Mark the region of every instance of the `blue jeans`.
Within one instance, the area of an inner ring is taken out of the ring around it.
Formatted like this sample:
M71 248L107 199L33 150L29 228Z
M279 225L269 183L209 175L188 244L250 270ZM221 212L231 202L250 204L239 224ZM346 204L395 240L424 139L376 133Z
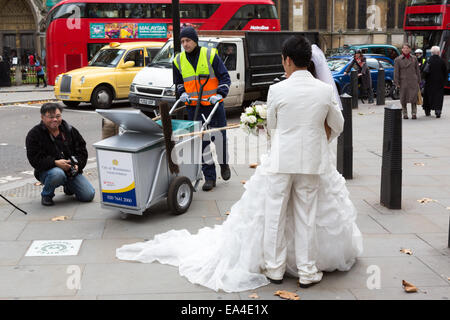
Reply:
M51 169L40 174L40 181L44 186L41 195L53 198L55 196L54 192L57 187L64 186L65 190L70 193L73 193L78 201L84 202L88 202L92 201L95 195L95 190L88 180L81 174L79 174L73 178L68 178L65 172L60 168L56 167Z
M228 164L228 160L227 139L226 130L225 130L211 134L203 136L202 149L203 158L202 161L202 170L206 180L216 180L216 171L214 162L209 148L211 141L215 143L217 157L220 165ZM211 120L210 127L213 128L221 128L227 126L226 114L223 101L219 106ZM207 119L210 114L214 106L200 106L197 119L202 121L204 124L202 113ZM194 120L196 106L187 106L188 120Z

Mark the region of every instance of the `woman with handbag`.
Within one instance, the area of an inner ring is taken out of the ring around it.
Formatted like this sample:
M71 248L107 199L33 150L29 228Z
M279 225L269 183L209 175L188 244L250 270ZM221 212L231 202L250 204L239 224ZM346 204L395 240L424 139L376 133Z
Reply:
M358 72L358 81L361 85L361 90L360 94L361 96L361 100L363 104L365 103L363 98L367 98L369 104L374 103L374 95L372 87L372 82L370 70L366 63L366 59L363 54L360 49L355 52L353 60L347 67L345 70L344 75L347 75L351 71L354 66Z
M40 79L42 79L44 86L43 86L44 88L48 86L47 85L45 78L45 74L41 58L38 56L36 56L35 70L37 75L37 83L36 87L39 87L40 81Z
M435 114L437 118L441 118L442 109L443 105L444 89L445 84L447 80L448 74L447 67L444 61L440 56L440 48L437 46L433 46L431 50L432 55L427 62L424 68L423 73L425 78L425 82L424 101L423 108L427 117L431 115L431 110L435 110Z

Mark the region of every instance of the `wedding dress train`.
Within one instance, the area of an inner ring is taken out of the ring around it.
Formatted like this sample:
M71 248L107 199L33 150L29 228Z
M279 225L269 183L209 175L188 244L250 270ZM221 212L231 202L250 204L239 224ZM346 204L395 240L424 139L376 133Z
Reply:
M264 207L268 158L265 154L254 174L244 185L245 190L240 200L232 206L230 214L224 224L200 229L197 234L191 234L186 230L173 230L155 236L153 240L123 246L115 251L118 259L150 263L155 261L178 267L180 275L185 277L192 283L202 285L216 291L235 292L247 291L269 284L268 280L262 273L264 265L263 254ZM330 164L328 171L321 176L318 212L316 223L317 255L316 264L319 270L331 272L335 270L348 271L362 252L362 236L355 222L357 213L349 197L344 178L339 174L334 165ZM294 243L293 216L289 213L286 234L288 249L287 273L297 277L297 270L294 254Z

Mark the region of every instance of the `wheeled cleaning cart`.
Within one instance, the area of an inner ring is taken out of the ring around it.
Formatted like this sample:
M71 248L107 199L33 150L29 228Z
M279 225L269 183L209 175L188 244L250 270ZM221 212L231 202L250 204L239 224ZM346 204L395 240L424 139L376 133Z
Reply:
M170 173L168 163L162 127L139 110L96 110L97 113L119 125L120 129L120 134L93 144L96 150L101 199L101 207L111 209L119 209L124 219L129 214L142 215L145 211L158 202L167 198L169 208L175 214L185 213L189 208L193 198L193 194L202 178L201 168L202 160L202 135L196 134L189 137L189 133L202 132L207 128L218 106L216 103L210 116L203 125L198 121L172 120L173 136L187 134L187 137L177 139L172 154L173 161L177 163L180 169L177 175ZM173 107L170 113L180 104L179 100Z

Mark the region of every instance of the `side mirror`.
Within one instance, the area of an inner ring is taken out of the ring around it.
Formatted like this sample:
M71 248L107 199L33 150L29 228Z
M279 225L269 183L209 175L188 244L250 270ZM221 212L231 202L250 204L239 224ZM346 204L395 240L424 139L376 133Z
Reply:
M135 66L135 62L133 61L128 61L124 63L123 68L131 68Z

